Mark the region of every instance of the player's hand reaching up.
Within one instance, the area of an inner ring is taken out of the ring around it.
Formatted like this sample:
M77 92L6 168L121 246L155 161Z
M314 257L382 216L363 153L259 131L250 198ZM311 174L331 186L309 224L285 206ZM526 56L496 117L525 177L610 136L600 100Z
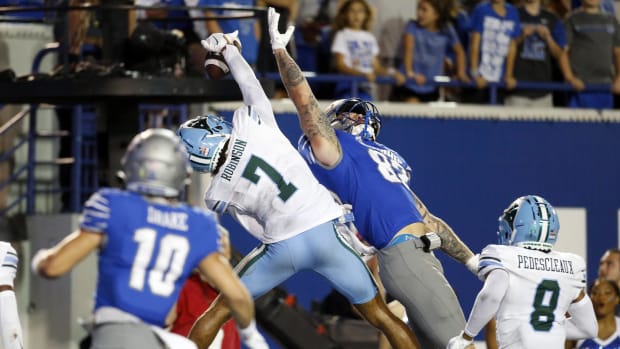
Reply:
M294 26L289 26L285 33L280 33L278 27L280 15L273 7L269 7L268 12L268 24L271 41L272 50L274 51L278 49L284 49L288 43L294 31Z
M236 29L234 32L226 34L222 33L217 33L211 34L208 38L201 41L202 46L209 52L221 53L227 45L235 45L241 51L241 44L238 38L238 32Z

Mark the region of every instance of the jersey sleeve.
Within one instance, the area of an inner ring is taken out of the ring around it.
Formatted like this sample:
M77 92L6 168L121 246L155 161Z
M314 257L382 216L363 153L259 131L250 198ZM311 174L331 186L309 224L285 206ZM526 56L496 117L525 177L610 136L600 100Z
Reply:
M575 286L582 290L585 290L587 285L587 271L586 264L584 260L581 256L574 254L570 253L571 258L573 262L573 277L575 284Z
M94 232L98 232L102 233L106 231L108 227L108 222L110 218L111 208L110 200L112 196L110 192L104 189L95 193L86 201L80 218L79 227L82 229Z
M231 49L222 51L225 57L231 72L241 91L244 103L246 108L255 108L260 111L260 116L264 122L273 127L277 128L277 124L271 106L270 102L263 89L260 83L256 77L254 71L238 50ZM247 115L252 116L249 110Z
M345 54L348 52L342 31L339 31L335 34L334 39L331 48L331 52L334 53L338 53Z
M19 262L17 254L15 250L9 243L5 242L0 242L0 259L1 263L0 270L0 285L7 285L13 287L13 281L16 276L17 268Z
M317 162L313 155L313 154L310 141L308 139L305 135L303 135L299 138L298 143L298 151L304 159L304 160L310 164L316 164Z
M480 255L479 263L478 268L478 278L483 281L484 281L489 272L496 269L505 269L500 256L500 251L497 245L489 245L483 249Z

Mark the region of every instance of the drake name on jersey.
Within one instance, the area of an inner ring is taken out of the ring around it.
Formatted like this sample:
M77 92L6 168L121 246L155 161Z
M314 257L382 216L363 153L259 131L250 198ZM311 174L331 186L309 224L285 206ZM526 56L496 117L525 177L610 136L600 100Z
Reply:
M574 274L573 264L572 261L563 259L548 257L535 257L524 255L518 254L518 268L523 269L542 271L546 271L570 274Z
M188 221L188 214L183 212L179 212L165 211L159 210L151 206L149 206L147 210L147 221L148 223L180 231L188 231L187 219Z

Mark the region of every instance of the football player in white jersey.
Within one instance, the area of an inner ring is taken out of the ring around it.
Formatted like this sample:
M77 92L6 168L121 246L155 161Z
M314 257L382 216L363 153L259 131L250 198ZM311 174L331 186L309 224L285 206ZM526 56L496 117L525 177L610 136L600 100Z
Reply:
M314 270L328 279L364 316L369 322L385 334L394 348L418 348L417 340L408 327L388 310L367 267L359 256L343 239L342 233L346 230L343 208L335 202L328 190L318 183L303 159L278 127L270 102L248 64L235 46L236 34L215 33L202 42L207 51L222 53L242 93L244 104L234 112L232 125L217 116L210 115L194 118L181 125L178 132L190 154L190 161L195 170L212 174L213 178L205 196L207 206L217 212L230 214L249 232L263 244L248 254L237 266L241 279L254 297L260 296L301 270ZM190 333L190 337L203 349L212 341L217 331L230 315L225 303L217 298L210 309L198 319Z
M464 330L460 335L452 338L448 344L447 349L460 349L470 346L474 336L494 317L497 323L497 339L500 348L523 348L527 349L552 348L563 348L565 339L589 338L597 335L597 324L591 300L584 290L586 283L586 267L583 258L574 254L555 251L552 248L558 237L559 225L557 214L551 205L540 196L530 195L518 198L507 208L499 219L499 245L490 244L481 252L478 274L485 284L477 297Z
M16 275L18 263L18 257L14 248L7 242L0 241L0 333L4 349L23 349L23 337L22 330L19 318L13 282Z

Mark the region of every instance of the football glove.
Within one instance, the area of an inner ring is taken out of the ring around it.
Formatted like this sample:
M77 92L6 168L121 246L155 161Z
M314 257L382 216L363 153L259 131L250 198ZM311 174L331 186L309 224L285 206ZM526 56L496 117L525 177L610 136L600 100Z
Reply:
M235 30L234 32L226 34L222 33L217 33L211 34L208 38L201 41L202 46L209 52L214 52L221 53L227 45L234 45L240 48L241 46L240 42L238 38L238 30Z
M467 349L474 348L473 342L474 341L463 338L463 332L461 331L459 335L454 337L450 339L446 348L447 349Z
M269 7L268 12L268 23L269 31L271 42L272 50L274 51L278 49L284 49L288 43L294 31L294 26L289 26L285 33L280 33L278 27L280 15L273 7Z

